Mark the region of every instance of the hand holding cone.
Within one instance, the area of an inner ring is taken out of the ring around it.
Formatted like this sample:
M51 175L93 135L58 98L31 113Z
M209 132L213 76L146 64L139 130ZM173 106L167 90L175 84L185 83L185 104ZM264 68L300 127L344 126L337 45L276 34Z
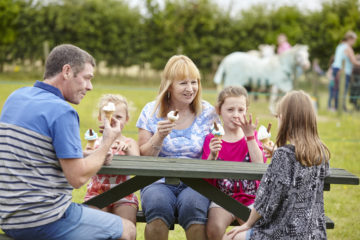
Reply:
M220 140L221 140L224 134L225 134L224 130L222 126L217 124L216 121L214 121L213 126L211 132L214 136L215 137ZM215 157L215 161L218 158L219 152L217 152Z

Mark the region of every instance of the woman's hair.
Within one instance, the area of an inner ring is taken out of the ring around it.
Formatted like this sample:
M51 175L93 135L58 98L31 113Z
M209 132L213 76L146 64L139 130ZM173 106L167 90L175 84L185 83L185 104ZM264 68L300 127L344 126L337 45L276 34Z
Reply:
M322 144L318 134L316 115L310 96L303 91L291 91L284 96L277 105L277 115L281 118L281 122L276 142L277 147L286 145L289 140L295 145L295 152L296 158L303 166L309 166L320 165L323 160L328 161L330 157L330 152L323 142Z
M239 97L244 96L246 99L246 107L250 106L249 105L249 100L247 91L244 87L240 86L230 86L226 87L220 92L218 96L216 105L216 109L219 115L221 108L224 103L226 98L231 97Z
M352 31L347 31L343 39L345 41L349 40L350 39L356 39L357 37L356 33Z
M129 115L129 109L127 99L121 95L115 94L104 94L100 99L98 105L99 111L99 115L101 115L102 109L102 108L110 102L112 102L115 106L119 104L123 104L125 107L126 115L126 119L128 120L130 116Z
M201 94L202 90L201 85L201 78L200 73L198 69L191 59L186 56L182 55L173 55L168 61L163 71L162 76L161 82L159 90L159 94L156 101L154 112L159 108L158 117L165 117L169 111L169 101L171 97L169 90L170 86L176 81L188 79L196 79L198 83L198 89L197 94L194 99L190 106L192 111L197 115L201 113L202 109Z

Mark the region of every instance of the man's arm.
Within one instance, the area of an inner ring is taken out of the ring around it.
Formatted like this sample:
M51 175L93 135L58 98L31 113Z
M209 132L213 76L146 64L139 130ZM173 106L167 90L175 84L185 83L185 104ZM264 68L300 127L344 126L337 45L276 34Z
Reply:
M85 158L79 158L59 159L63 171L65 176L69 183L71 185L75 188L79 188L85 184L86 184L89 179L96 174L103 165L106 155L112 144L121 132L120 127L120 122L113 118L111 127L108 121L109 120L105 120L105 125L102 142L99 148Z

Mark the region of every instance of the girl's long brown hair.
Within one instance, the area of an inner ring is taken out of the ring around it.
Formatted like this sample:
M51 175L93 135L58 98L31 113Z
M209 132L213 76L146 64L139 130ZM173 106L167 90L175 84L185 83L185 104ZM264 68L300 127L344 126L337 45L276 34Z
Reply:
M281 122L276 140L276 144L278 147L286 145L290 140L295 146L295 152L296 158L303 166L309 166L320 165L323 160L328 161L330 158L330 152L324 143L320 139L318 133L316 115L310 96L303 91L291 91L282 98L277 107L277 115L281 118Z

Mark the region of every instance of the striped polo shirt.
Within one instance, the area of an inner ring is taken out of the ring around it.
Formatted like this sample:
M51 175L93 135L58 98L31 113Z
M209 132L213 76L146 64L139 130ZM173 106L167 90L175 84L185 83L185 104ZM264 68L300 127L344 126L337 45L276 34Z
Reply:
M71 203L73 187L68 182L63 173L60 165L59 158L83 158L79 129L79 118L77 113L70 104L66 102L59 89L42 82L36 82L33 87L25 87L17 90L10 95L3 106L0 119L0 229L17 229L40 226L55 221L61 217Z

